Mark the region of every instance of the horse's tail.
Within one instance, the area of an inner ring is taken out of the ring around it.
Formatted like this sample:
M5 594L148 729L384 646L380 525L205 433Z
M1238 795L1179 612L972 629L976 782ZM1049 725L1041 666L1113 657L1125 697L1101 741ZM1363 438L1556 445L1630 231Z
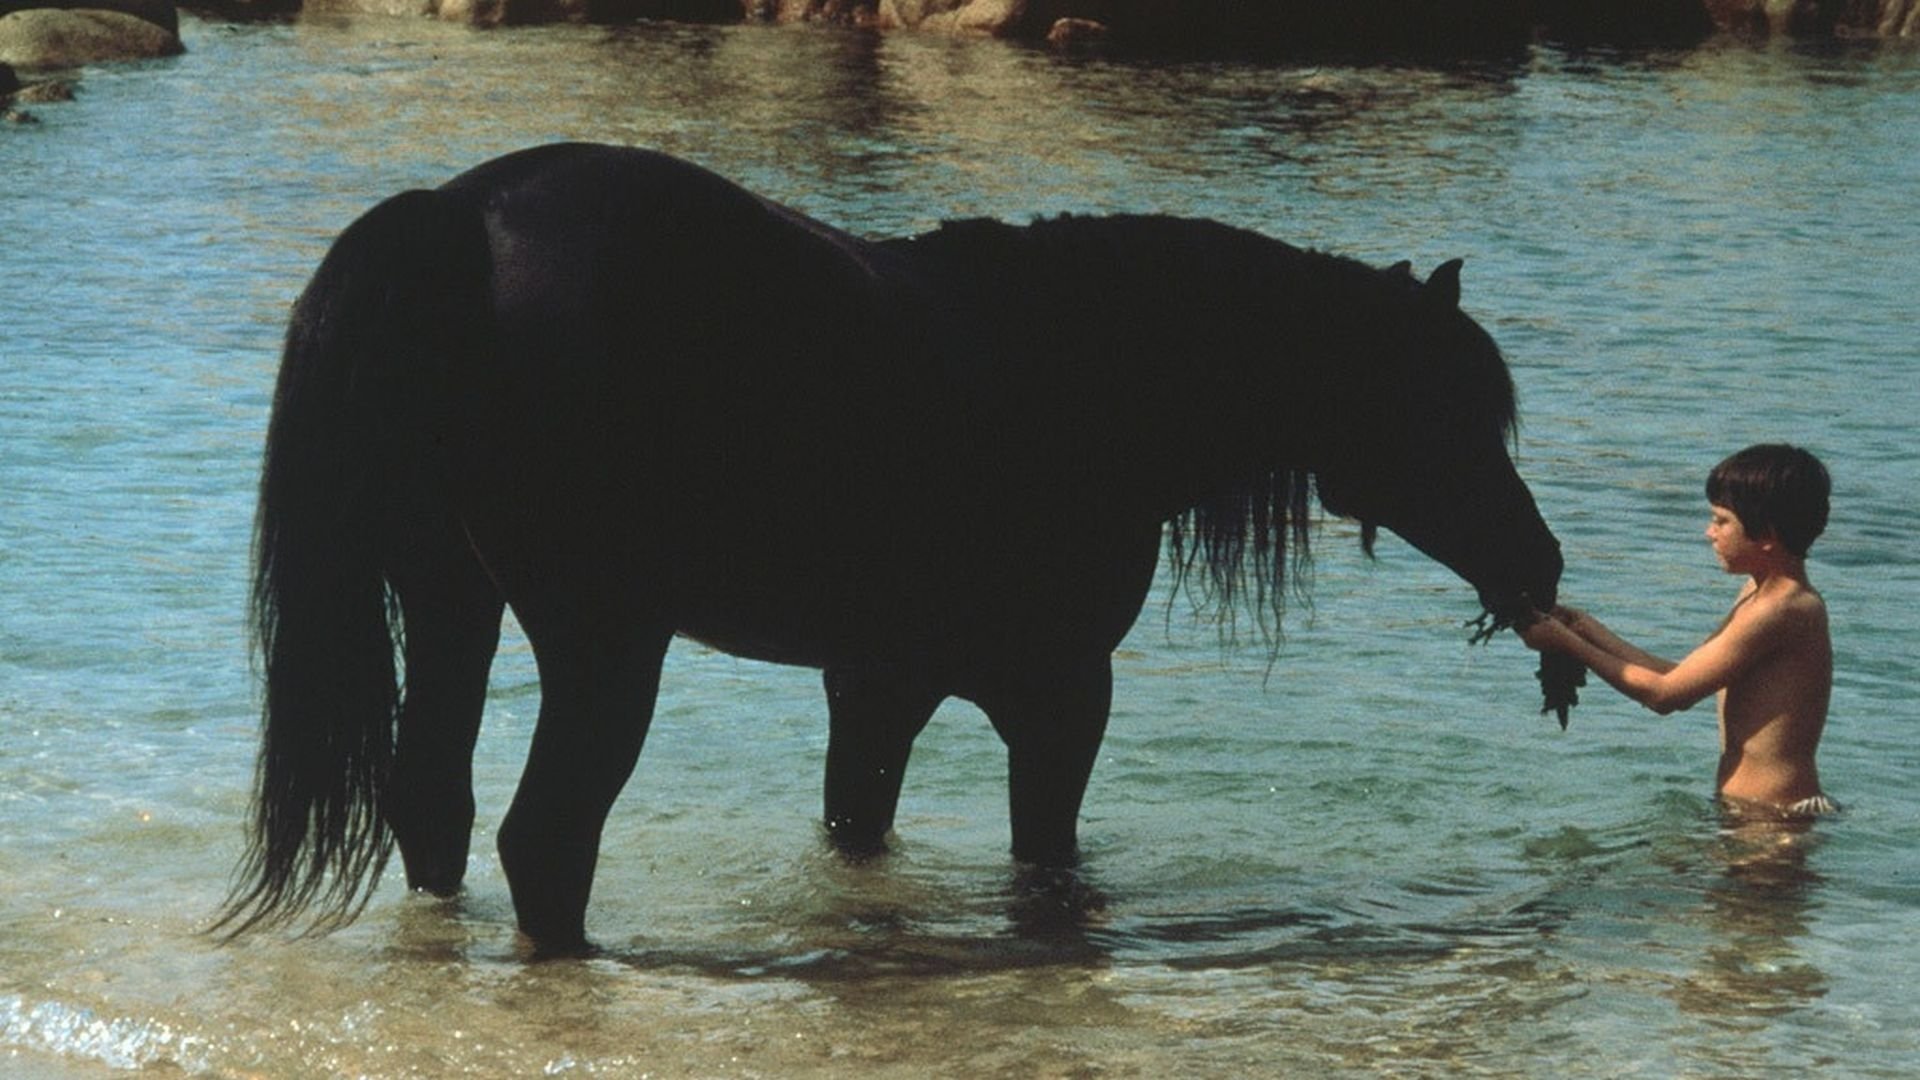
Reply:
M261 926L283 925L317 906L316 930L342 925L364 909L394 844L383 813L401 696L395 661L404 628L383 562L409 517L446 499L429 480L433 437L444 434L445 394L435 392L452 362L475 343L487 300L491 263L483 221L468 204L439 192L411 191L387 200L350 225L336 241L293 309L268 429L254 537L251 627L256 661L264 677L263 734L247 848L214 930L232 937Z

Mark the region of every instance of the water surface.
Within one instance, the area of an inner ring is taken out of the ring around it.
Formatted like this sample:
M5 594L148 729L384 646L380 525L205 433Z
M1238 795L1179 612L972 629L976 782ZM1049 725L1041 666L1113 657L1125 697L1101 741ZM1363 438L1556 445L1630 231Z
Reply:
M187 18L183 58L85 72L78 103L34 107L44 123L0 132L0 771L0 1069L55 1078L131 1070L223 1076L1396 1075L1737 1076L1810 1068L1851 1076L1901 1076L1920 1058L1912 695L1916 664L1914 251L1920 250L1920 57L1910 48L1709 47L1678 53L1574 54L1543 47L1514 63L1431 69L1127 63L969 41L806 28L563 27L492 32L378 17L233 26ZM1105 901L1084 918L1022 894L1007 861L1002 754L979 714L949 705L917 747L893 858L852 868L824 854L815 827L826 724L816 676L675 645L647 754L610 822L589 927L607 951L592 961L525 964L492 846L539 703L529 653L516 633L503 648L479 754L480 817L466 896L435 904L387 882L360 923L331 937L216 947L195 933L223 894L246 805L255 719L242 620L253 481L285 310L334 234L375 200L524 145L566 137L641 144L688 156L827 221L873 236L925 229L944 217L1142 209L1210 216L1379 263L1467 258L1464 302L1508 351L1526 413L1519 460L1569 556L1565 594L1661 652L1685 652L1732 599L1701 537L1703 472L1738 445L1786 437L1821 452L1836 474L1834 521L1812 564L1833 611L1839 672L1822 773L1850 813L1787 841L1726 828L1708 797L1715 743L1709 708L1660 719L1595 688L1565 734L1536 713L1531 657L1513 640L1467 648L1471 590L1389 537L1371 564L1340 522L1320 532L1313 604L1292 611L1277 658L1253 642L1225 650L1161 591L1119 657L1114 721L1084 810L1089 884Z

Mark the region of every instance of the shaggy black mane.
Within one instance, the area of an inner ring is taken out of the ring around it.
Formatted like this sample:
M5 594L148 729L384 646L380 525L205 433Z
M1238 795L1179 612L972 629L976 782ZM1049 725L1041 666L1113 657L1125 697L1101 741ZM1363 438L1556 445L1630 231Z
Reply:
M1352 357L1350 363L1398 364L1408 369L1385 374L1391 382L1433 385L1433 399L1458 420L1512 441L1518 425L1512 379L1496 346L1475 326L1476 348L1446 349L1441 340L1443 310L1430 301L1407 262L1383 269L1340 255L1304 249L1210 220L1158 215L1085 216L1066 214L1017 226L990 219L951 220L913 242L926 247L948 247L961 256L1017 246L1030 283L1098 292L1129 287L1118 280L1139 272L1202 281L1245 279L1270 283L1275 291L1311 283L1320 304L1369 313L1375 325L1432 327L1435 343L1427 356L1389 350ZM1263 641L1275 647L1289 597L1310 603L1311 544L1316 478L1310 469L1295 463L1254 471L1173 515L1166 530L1172 601L1185 591L1200 616L1215 621L1226 641L1235 638L1243 611L1254 622ZM1361 546L1371 557L1378 524L1361 520ZM1148 262L1142 252L1158 252L1160 261Z

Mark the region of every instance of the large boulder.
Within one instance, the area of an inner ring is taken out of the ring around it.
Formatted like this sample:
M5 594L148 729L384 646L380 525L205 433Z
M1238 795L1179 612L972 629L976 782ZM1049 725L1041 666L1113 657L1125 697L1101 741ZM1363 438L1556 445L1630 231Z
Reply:
M177 35L179 29L177 8L174 0L0 0L0 16L35 9L115 11L139 17Z
M121 11L92 9L33 8L0 15L0 62L25 70L70 68L105 62L177 55L184 50L177 32L142 17Z

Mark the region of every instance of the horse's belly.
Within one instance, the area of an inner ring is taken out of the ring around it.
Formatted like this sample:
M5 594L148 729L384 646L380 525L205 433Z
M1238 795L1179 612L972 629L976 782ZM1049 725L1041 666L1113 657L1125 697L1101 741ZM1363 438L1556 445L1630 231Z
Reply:
M719 542L677 562L679 573L669 587L668 610L675 629L682 636L738 657L815 668L926 651L931 639L926 612L952 608L928 596L925 575L909 574L901 550L887 551L848 537L811 545L786 532L787 543L765 543L756 551Z
M931 647L930 635L903 614L906 604L895 603L889 611L876 611L844 595L826 603L803 606L759 603L731 605L709 599L700 612L675 618L678 635L734 656L773 663L817 668L910 655L925 656Z
M821 647L822 643L775 639L709 628L681 627L679 636L724 653L745 659L794 666L824 668L838 662L831 649Z

